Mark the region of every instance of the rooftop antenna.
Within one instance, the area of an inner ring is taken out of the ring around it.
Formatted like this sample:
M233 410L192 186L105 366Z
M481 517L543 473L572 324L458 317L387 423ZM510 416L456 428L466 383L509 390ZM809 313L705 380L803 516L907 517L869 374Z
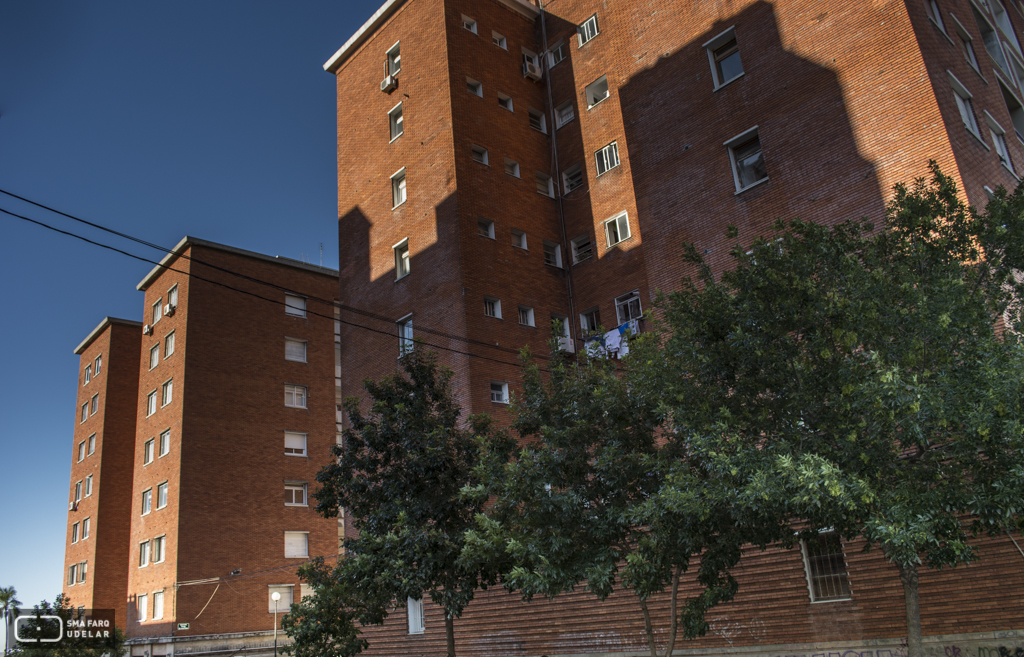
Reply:
M323 265L322 262L323 248L323 244L321 241L320 246L320 265L321 269Z

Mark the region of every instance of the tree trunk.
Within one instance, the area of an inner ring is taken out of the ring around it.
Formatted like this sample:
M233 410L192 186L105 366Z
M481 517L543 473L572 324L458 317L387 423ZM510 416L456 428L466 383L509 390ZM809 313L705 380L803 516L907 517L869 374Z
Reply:
M645 629L651 657L658 657L655 642L650 613L645 600L640 597L639 602L642 610L645 623Z
M658 656L650 612L645 599L639 599L645 623L645 629L651 657L671 657L676 639L678 626L677 601L681 572L681 568L676 565L672 581L671 605L670 610L671 617L668 644L663 656Z
M445 616L445 623L447 646L447 657L455 657L454 623L452 616L446 613Z
M908 657L923 657L920 608L919 603L919 584L918 569L916 563L899 567L901 580L904 589L906 612Z

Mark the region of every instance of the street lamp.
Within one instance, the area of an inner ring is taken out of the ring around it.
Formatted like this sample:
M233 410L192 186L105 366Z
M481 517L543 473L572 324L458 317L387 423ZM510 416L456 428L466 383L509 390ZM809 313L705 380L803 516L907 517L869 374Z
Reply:
M276 591L272 593L271 597L274 602L275 606L275 611L274 644L274 653L275 657L277 657L277 629L278 625L277 621L278 607L278 603L281 597L280 593Z

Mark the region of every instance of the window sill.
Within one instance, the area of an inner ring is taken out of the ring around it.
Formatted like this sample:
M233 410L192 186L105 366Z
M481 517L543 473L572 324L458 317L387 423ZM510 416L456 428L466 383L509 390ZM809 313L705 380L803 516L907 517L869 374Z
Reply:
M571 119L566 121L560 125L557 126L556 130L559 130L567 125L568 125L574 121L576 119Z
M974 131L969 128L965 125L966 131L978 141L985 149L990 151L991 147L986 143L981 136Z
M825 600L812 600L809 604L826 604L840 602L848 602L852 601L852 597L845 598Z
M609 173L617 169L621 166L621 161L620 163L615 165L615 166L605 170L604 172L599 173L598 172L596 177L600 177Z
M513 174L506 172L505 171L505 175L507 175L513 178L517 179L521 179L521 176L519 175Z
M610 98L610 94L606 96L597 102L593 104L588 104L587 110L589 111L593 108L596 107Z
M401 201L403 202L393 206L392 210L396 210L397 209L406 203L406 201Z
M545 130L539 129L532 126L531 125L531 129L541 134L548 135L548 132Z
M307 458L307 454L287 454L286 452L285 456L288 457L292 457Z
M956 44L946 31L933 17L929 15L929 20L933 25L947 40L950 44L955 46Z
M736 191L733 195L739 195L751 189L761 185L768 182L770 178L767 177Z
M308 504L296 504L286 503L285 506L288 507L297 507L308 508Z
M406 278L411 274L407 273L397 278L396 277L395 282L398 283L398 282L403 280Z
M717 84L717 81L713 92L716 92L723 88L744 77L746 71L744 71L722 84Z
M390 139L389 144L392 143L393 143L398 139L404 134L404 132Z
M1020 182L1020 177L1016 174L1014 170L1009 167L1005 162L1001 161L1001 164L1006 171L1012 175L1014 179Z
M284 557L287 559L309 559L308 555L303 556L287 555Z

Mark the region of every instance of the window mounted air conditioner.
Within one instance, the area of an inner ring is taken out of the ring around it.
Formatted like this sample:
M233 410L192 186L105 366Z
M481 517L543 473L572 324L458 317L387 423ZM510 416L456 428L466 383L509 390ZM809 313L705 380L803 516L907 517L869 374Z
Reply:
M558 348L562 351L569 353L576 353L575 347L574 340L568 337L560 337L558 340Z
M394 75L389 75L384 78L381 84L380 88L382 92L389 93L393 91L397 88L397 79Z
M535 81L539 81L542 76L542 71L539 65L524 60L523 67L523 75Z
M147 324L143 326L143 334L146 335L152 335L153 331L153 329L151 325Z
M164 308L163 314L168 317L170 317L174 315L177 306L171 304L167 304Z

